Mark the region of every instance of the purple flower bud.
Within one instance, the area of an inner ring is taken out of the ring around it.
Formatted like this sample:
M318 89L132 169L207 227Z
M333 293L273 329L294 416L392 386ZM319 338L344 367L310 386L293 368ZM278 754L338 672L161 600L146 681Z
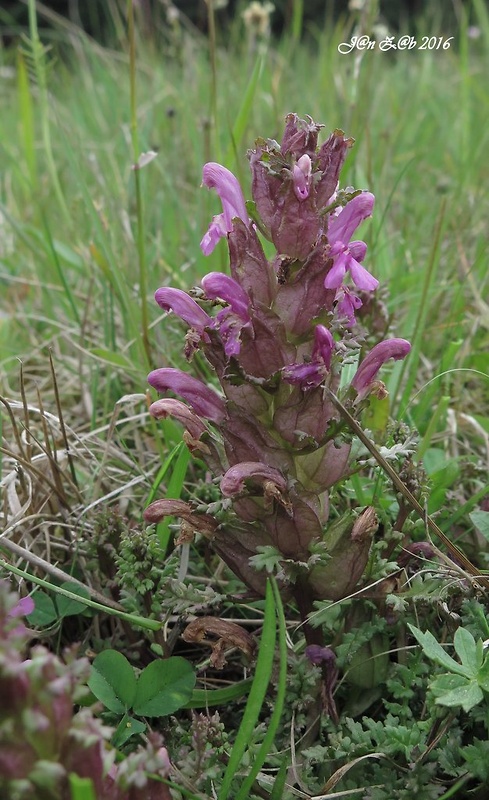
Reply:
M264 147L259 140L256 150L250 151L249 155L252 174L252 195L262 223L278 252L292 259L306 260L322 229L323 221L318 214L313 191L299 197L296 192L294 174L290 169L283 169L283 156L277 149L276 143L269 143Z
M431 560L436 557L436 553L433 547L429 542L422 541L412 543L403 548L403 549L397 560L400 567L405 567L413 558L420 559Z
M147 507L143 513L144 519L150 524L159 524L165 517L172 516L178 517L186 521L193 530L198 531L208 536L212 536L217 527L217 522L211 515L204 513L195 513L189 503L176 499L160 499L153 502Z
M322 360L327 370L329 370L331 366L331 359L334 346L334 339L329 329L322 325L317 325L315 328L314 335L313 358Z
M201 242L201 248L205 256L209 255L213 250L218 240L228 234L233 228L232 219L239 218L248 226L249 220L244 199L240 185L234 174L218 163L209 162L203 166L203 183L206 187L215 189L221 200L223 208L223 214L214 217L208 231L204 236Z
M374 346L361 363L350 385L358 392L358 399L365 397L373 383L379 370L385 362L391 358L398 360L402 359L411 351L411 346L409 342L403 339L394 338L385 340Z
M301 364L292 364L287 366L282 369L282 376L285 381L294 385L299 385L303 391L314 388L320 385L331 366L331 359L334 346L334 341L332 335L328 329L321 325L316 325L314 333L314 343L312 353L312 361Z
M316 186L317 205L320 210L333 201L335 191L337 187L340 172L348 150L354 143L353 139L345 136L342 130L335 130L324 144L320 147L318 155L318 171L321 176Z
M305 200L309 195L311 180L312 168L312 164L310 156L305 154L299 158L292 171L294 186L294 191L296 196L299 201Z
M296 158L305 153L314 154L317 146L318 134L321 129L324 125L315 123L309 115L305 120L300 118L294 113L289 113L286 118L286 124L281 143L281 151L284 155L291 152Z
M230 468L224 475L221 480L221 492L226 497L232 497L240 493L244 490L246 481L261 485L271 481L280 491L285 491L287 487L286 481L281 473L277 470L261 462L243 462Z
M282 369L282 376L285 381L290 384L299 386L302 391L307 391L320 385L324 377L321 373L320 367L314 361L313 363L293 364L287 366Z
M336 296L337 303L336 310L339 318L346 317L346 322L347 326L351 326L355 324L355 313L363 304L360 298L346 287L341 287Z
M149 409L149 413L156 419L161 419L171 415L186 428L194 439L199 439L201 435L205 432L206 428L200 417L188 408L185 404L178 400L171 398L163 398L152 403Z
M319 665L325 662L327 663L336 664L336 656L333 650L329 647L321 647L320 645L312 644L305 647L305 655L312 664Z
M187 400L198 415L218 423L223 421L225 413L225 405L223 401L215 391L209 388L199 380L178 369L172 368L162 368L152 371L148 376L148 382L159 392L170 390Z
M159 306L166 311L172 311L203 336L205 327L210 327L212 321L211 317L185 292L179 289L168 287L162 287L155 292L155 299Z

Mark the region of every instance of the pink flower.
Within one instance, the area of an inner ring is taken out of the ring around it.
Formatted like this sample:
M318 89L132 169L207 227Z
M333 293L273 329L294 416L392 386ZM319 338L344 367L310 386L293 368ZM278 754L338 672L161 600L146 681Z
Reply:
M339 317L346 317L346 322L347 326L351 326L355 324L355 312L363 305L361 299L347 287L342 286L338 291L335 298L337 302L336 310Z
M334 348L334 340L330 331L324 325L316 325L314 332L314 342L311 361L300 364L292 364L287 366L282 369L282 376L285 381L294 385L299 385L303 391L315 388L322 383L331 366L331 359Z
M327 274L324 283L326 289L336 289L340 287L347 272L350 271L353 282L360 289L366 291L374 291L380 283L358 262L363 261L367 249L365 243L361 241L350 242L351 236L362 221L371 215L374 203L374 196L367 192L362 192L347 203L340 213L329 222L327 235L330 246L330 254L334 259L333 265Z
M263 487L267 484L272 484L279 490L283 492L287 489L287 482L281 473L276 469L261 462L241 462L227 470L221 480L220 486L222 494L226 497L233 497L244 491L246 483Z
M218 423L223 422L225 411L225 405L223 401L215 391L209 388L199 380L178 369L172 368L162 368L152 371L148 376L148 382L159 392L170 390L186 399L198 415Z
M204 255L209 255L214 249L219 239L226 236L233 228L232 220L239 217L248 227L249 221L244 198L239 182L232 172L216 162L209 162L203 166L203 183L206 187L215 189L221 200L223 208L223 213L214 217L207 232L201 241L200 245Z
M222 273L212 272L203 278L201 283L206 295L210 299L221 299L230 305L218 313L213 321L213 327L219 329L225 352L228 357L237 356L241 348L240 338L243 327L250 325L249 306L249 299L246 293L234 279Z
M8 621L21 617L28 616L34 611L35 605L31 596L27 596L20 599L7 614ZM20 622L13 630L14 634L21 636L26 633L26 627Z
M409 342L403 339L394 338L385 340L374 346L361 363L350 385L357 391L359 400L367 395L374 382L378 372L385 362L391 358L395 360L403 359L411 350L411 346Z
M175 313L202 336L204 335L204 329L211 326L212 320L210 316L185 292L179 289L168 287L159 288L155 293L155 299L159 306L166 311L172 311Z

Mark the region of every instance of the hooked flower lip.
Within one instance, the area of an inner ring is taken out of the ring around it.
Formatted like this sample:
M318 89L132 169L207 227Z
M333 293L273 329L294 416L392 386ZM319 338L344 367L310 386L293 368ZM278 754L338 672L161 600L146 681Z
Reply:
M249 321L249 298L238 282L231 277L223 273L216 272L212 272L203 277L201 284L206 296L210 299L215 299L220 298L230 305L233 311L245 322Z
M229 307L222 309L212 321L213 327L219 330L226 354L229 358L239 354L241 346L241 330L250 325L249 306L250 302L247 294L233 278L222 273L211 272L202 279L201 284L207 297L211 299L219 298L229 304Z
M212 322L211 318L198 304L195 300L182 290L170 287L162 287L155 292L155 299L159 306L166 311L172 311L198 332L202 336L206 327L210 326Z
M411 350L411 345L407 340L399 338L394 338L385 340L374 346L361 363L351 382L351 386L357 391L358 399L362 399L368 392L376 377L378 372L385 362L391 358L395 360L403 359Z
M328 224L328 240L331 245L339 240L345 244L349 243L354 232L361 223L363 221L372 215L375 202L375 198L373 194L369 192L362 192L354 197L345 205L337 216L331 218Z
M216 423L221 423L225 415L225 406L224 402L215 391L211 389L199 380L176 368L161 368L151 372L148 376L148 382L159 392L170 390L181 396L188 401L197 414Z
M243 194L238 180L232 172L223 166L215 162L207 162L203 168L203 178L202 182L207 188L215 189L222 203L223 213L214 217L207 232L201 241L201 248L205 256L209 255L214 249L219 239L231 232L233 227L232 222L233 218L240 218L246 226L249 226L249 219Z
M199 439L201 435L205 432L206 428L200 417L182 402L173 398L162 398L152 403L149 409L149 413L156 419L162 419L171 416L184 425L190 434L195 439Z
M261 462L242 462L227 470L221 480L221 491L224 496L228 497L232 497L243 491L246 480L262 486L265 482L272 482L280 491L285 491L287 487L287 483L282 474L276 469Z

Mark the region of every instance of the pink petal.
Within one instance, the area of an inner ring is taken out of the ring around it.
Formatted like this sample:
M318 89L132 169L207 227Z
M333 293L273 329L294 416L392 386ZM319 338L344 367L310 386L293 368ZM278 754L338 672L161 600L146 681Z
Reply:
M375 200L374 195L368 192L362 192L347 203L338 215L329 221L327 234L329 243L332 244L337 241L342 241L345 245L349 243L352 235L361 222L372 214Z
M185 292L179 289L168 287L162 287L155 292L155 299L159 306L166 311L172 311L202 335L205 327L209 327L212 322L211 317Z
M357 288L364 291L373 291L379 286L379 281L375 278L352 257L350 257L348 266L351 274L352 279Z
M218 423L223 421L225 413L225 404L216 392L195 378L178 369L170 368L162 368L153 371L148 376L148 382L159 392L170 390L187 400L198 415Z
M335 260L331 268L327 274L324 281L324 287L327 289L336 289L340 287L342 283L347 270L349 258L348 253L341 253Z

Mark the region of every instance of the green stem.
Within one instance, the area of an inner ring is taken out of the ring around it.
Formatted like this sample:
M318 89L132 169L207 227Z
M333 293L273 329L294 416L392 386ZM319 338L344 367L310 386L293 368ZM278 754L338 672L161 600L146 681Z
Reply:
M55 586L49 582L12 565L0 558L0 567L16 575L49 591L53 591L70 599L83 604L94 609L120 618L130 623L149 630L158 631L162 628L162 623L155 620L147 619L140 616L117 610L71 592L61 587Z
M216 40L216 32L213 0L206 0L207 8L209 45L209 49L211 72L211 111L212 127L214 135L214 148L216 160L220 161L220 148L219 123L217 101L217 64L216 53L217 49Z
M151 367L151 353L149 331L149 321L147 291L147 272L144 230L144 213L140 169L134 169L137 224L137 243L139 274L139 288L141 311L141 333L144 352L148 367ZM130 78L130 125L134 164L137 164L140 155L139 148L138 133L136 79L136 49L133 0L128 0L128 27Z
M29 29L31 44L31 50L35 73L39 88L40 100L41 127L46 161L53 188L66 224L69 229L71 225L71 218L63 194L59 180L53 155L49 119L49 103L47 90L46 69L46 52L41 43L38 31L35 0L28 0L28 7Z

